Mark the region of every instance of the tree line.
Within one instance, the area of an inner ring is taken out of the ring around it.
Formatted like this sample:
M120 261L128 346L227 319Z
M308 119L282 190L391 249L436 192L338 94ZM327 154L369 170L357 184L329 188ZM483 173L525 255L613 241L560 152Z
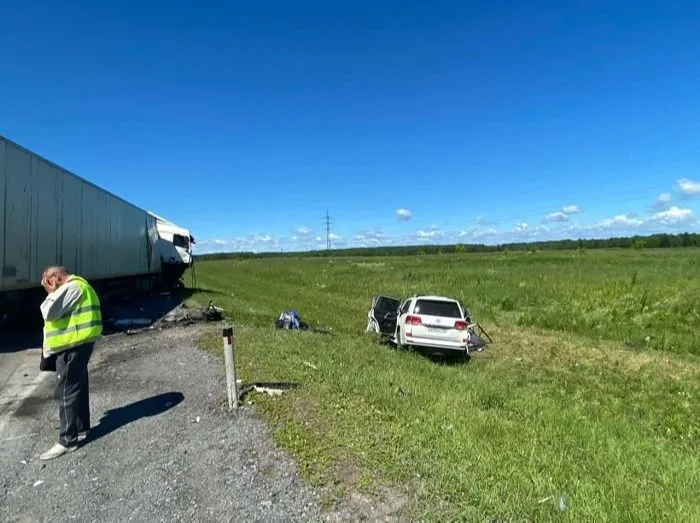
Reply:
M666 234L662 233L645 236L615 237L604 239L572 239L530 242L509 243L496 245L472 244L426 245L362 247L340 249L308 251L272 252L257 253L243 252L208 253L195 256L196 261L235 259L290 257L364 256L388 256L469 253L481 253L515 251L603 249L627 249L700 247L700 234L695 233Z

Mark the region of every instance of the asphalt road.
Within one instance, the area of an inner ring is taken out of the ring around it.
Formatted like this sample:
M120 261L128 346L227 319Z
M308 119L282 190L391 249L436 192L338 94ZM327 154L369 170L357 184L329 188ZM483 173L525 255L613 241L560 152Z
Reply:
M53 397L55 374L38 371L39 352L35 349L0 354L0 522L71 521L323 521L316 493L298 478L292 459L272 445L266 427L247 406L233 414L227 412L225 400L225 378L221 363L195 347L202 325L194 325L132 335L116 334L99 343L89 366L93 431L87 442L77 451L46 463L37 457L57 440L58 412Z

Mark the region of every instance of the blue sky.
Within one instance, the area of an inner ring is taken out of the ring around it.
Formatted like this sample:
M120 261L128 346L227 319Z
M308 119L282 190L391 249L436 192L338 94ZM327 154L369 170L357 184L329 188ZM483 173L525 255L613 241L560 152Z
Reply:
M119 3L5 1L0 15L0 42L4 51L0 79L0 133L132 202L193 230L200 251L325 248L324 215L329 209L335 246L458 241L487 243L565 237L590 237L662 231L700 231L700 3L689 1L368 2L180 2L174 5L127 1Z

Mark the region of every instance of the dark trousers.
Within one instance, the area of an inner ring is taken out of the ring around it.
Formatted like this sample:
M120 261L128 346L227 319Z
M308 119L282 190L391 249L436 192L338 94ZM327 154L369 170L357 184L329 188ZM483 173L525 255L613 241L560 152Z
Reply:
M85 432L90 429L89 383L88 372L88 363L94 348L94 343L88 343L69 350L59 353L56 360L56 372L58 380L55 391L55 397L58 402L60 425L58 441L65 446L72 446L77 444L78 433Z

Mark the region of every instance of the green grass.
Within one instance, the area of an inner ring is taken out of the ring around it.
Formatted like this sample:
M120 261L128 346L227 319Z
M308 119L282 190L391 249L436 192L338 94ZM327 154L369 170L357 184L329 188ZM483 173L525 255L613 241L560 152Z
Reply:
M244 381L297 381L304 386L281 397L250 396L268 419L278 442L297 457L304 476L315 484L327 487L329 504L349 489L385 498L388 506L401 507L403 514L428 519L610 521L691 521L700 511L697 492L700 487L700 273L697 249L660 251L457 255L393 258L278 259L207 262L197 266L198 287L208 290L193 299L201 303L210 298L226 309L236 326L238 364ZM372 294L387 294L402 297L415 291L459 296L494 339L494 344L466 365L443 365L377 344L363 333ZM281 311L293 307L310 323L331 329L335 335L274 331L273 322ZM217 331L206 341L211 350L221 351ZM565 511L557 507L559 499L567 500Z

